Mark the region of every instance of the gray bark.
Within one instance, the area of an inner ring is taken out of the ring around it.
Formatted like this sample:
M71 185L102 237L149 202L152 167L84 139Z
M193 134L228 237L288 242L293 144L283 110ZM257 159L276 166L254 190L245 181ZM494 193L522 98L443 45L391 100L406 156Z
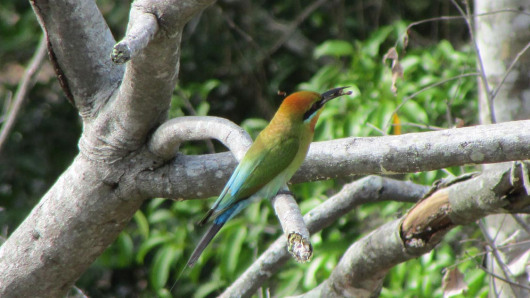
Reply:
M530 54L528 48L530 40L530 18L527 14L519 13L497 13L485 17L475 18L476 40L479 48L487 83L492 91L494 112L497 122L512 121L530 118ZM491 245L496 257L492 254L488 254L488 266L490 271L499 276L516 283L527 284L530 277L528 270L519 265L528 253L528 249L516 249L500 251L496 251L495 246L501 245L508 239L518 242L528 241L530 236L512 216L502 215L486 217L486 228L482 229L486 239L493 238ZM510 8L528 12L530 8L528 1L522 0L489 1L481 0L475 2L475 13L480 14ZM490 296L503 297L530 297L530 290L511 285L499 279L492 278L490 282ZM483 81L479 81L480 89L480 117L482 123L491 123L487 94L485 90ZM530 225L530 217L526 215L519 218L523 225ZM495 167L507 167L510 165L495 165Z
M305 162L290 182L295 183L366 174L390 174L426 171L467 164L491 163L526 159L530 158L530 120L488 125L393 136L359 138L355 137L312 143ZM169 163L142 172L137 178L138 188L151 197L162 197L178 199L187 198L205 198L217 195L226 182L237 163L230 152L198 156L179 155ZM187 129L180 133L194 135L203 135L202 130L206 124L197 124L194 119L195 126L186 124ZM173 133L166 136L179 139L190 139L190 136L181 136L176 129L171 129ZM229 136L240 134L237 130ZM222 142L225 134L220 133Z
M170 96L177 78L181 32L186 22L195 14L209 5L213 1L135 1L132 16L139 11L156 16L160 25L157 35L145 48L143 53L124 67L112 64L109 56L115 42L94 1L59 1L51 2L35 0L31 3L46 34L50 56L65 92L78 109L83 119L83 133L79 144L80 153L19 227L13 233L0 248L0 297L63 297L76 280L116 237L146 197L136 188L135 179L139 172L159 164L163 161L146 150L146 142L151 130L166 119Z
M521 180L517 183L511 178L512 170L504 168L486 171L475 177L457 180L446 187L442 187L429 195L422 200L400 219L384 225L353 244L345 253L333 271L329 278L317 287L299 297L377 297L381 289L383 280L389 269L398 264L419 256L432 250L442 239L447 232L458 225L468 224L480 219L489 214L520 212L524 210L530 213L530 196L525 191L525 185L521 182L522 173L516 169L516 178ZM522 290L528 290L524 284Z
M428 187L414 184L410 182L399 181L391 179L374 176L368 176L352 183L345 185L341 191L307 213L304 218L310 233L315 233L327 227L342 216L362 204L370 202L393 201L410 202L414 202L418 200L428 191ZM281 269L288 259L288 253L286 249L286 241L285 237L280 237L228 288L221 295L221 297L248 297L254 294L258 288L262 286L265 281Z
M47 38L49 55L63 89L69 100L76 105L81 115L90 111L90 105L101 98L110 96L111 92L119 85L123 75L124 67L115 65L108 59L108 55L115 41L99 10L94 1L60 1L52 2L36 0L32 0L31 3L41 26L45 32Z
M116 237L145 199L157 196L172 198L201 198L217 194L237 163L230 153L199 156L173 155L182 141L214 137L226 142L236 156L241 156L243 147L248 145L248 137L238 128L228 125L224 132L212 131L212 122L206 132L196 119L184 119L163 124L166 119L171 94L178 76L181 37L184 25L193 16L211 4L214 0L162 1L137 0L132 5L127 35L113 51L114 39L93 1L50 1L33 0L32 5L46 34L50 56L64 91L78 110L83 122L83 131L79 143L80 153L25 220L0 248L0 297L63 297L76 280ZM511 123L381 138L351 138L314 144L304 165L292 182L373 173L401 173L436 169L456 165L507 161L530 158L530 126L528 120ZM342 195L304 216L310 233L327 225L357 203L384 197L398 199L401 192L409 190L404 183L393 183L383 180L383 188L373 187L374 195L361 194L351 203ZM272 265L274 258L285 261L285 244L277 243L270 247L277 250L264 259ZM116 62L128 62L125 67L111 63L110 53ZM258 270L262 280L271 272ZM422 191L415 191L404 197L416 196ZM250 288L236 282L231 288L237 287Z

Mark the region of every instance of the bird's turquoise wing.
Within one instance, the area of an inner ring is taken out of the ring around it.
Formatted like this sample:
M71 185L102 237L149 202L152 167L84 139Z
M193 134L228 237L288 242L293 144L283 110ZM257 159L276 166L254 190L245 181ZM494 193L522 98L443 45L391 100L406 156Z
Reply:
M228 182L207 216L211 215L212 213L216 215L231 207L235 203L241 199L247 198L256 192L284 170L290 165L297 153L300 145L298 137L289 137L275 140L275 145L264 146L263 142L259 137L251 147L235 170Z

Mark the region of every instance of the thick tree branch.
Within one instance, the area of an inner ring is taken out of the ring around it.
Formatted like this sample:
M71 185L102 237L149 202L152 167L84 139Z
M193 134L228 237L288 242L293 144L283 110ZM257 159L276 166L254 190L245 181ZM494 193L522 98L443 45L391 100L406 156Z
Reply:
M400 263L428 252L434 248L448 231L458 225L469 224L489 214L499 213L520 212L530 207L530 196L525 193L524 186L519 182L514 185L510 183L510 167L486 171L478 176L452 184L433 193L413 207L402 219L394 221L379 228L355 243L349 248L328 279L316 288L302 296L317 297L339 296L374 297L379 293L384 278L389 269Z
M60 297L65 295L77 279L116 237L139 207L143 201L138 195L125 198L120 195L121 189L116 182L104 181L102 173L92 167L91 162L79 156L70 167L59 179L27 217L0 248L0 297ZM110 177L115 176L108 173Z
M304 217L304 219L309 229L310 233L315 233L326 227L357 206L364 203L391 200L407 202L413 202L418 200L428 191L429 187L414 184L409 182L405 182L376 176L369 176L349 184L345 185L341 191L317 207L307 213ZM262 286L263 282L278 271L290 257L286 248L286 239L282 236L275 241L231 286L224 291L221 297L247 297L253 294L258 288Z
M90 112L90 106L97 98L108 98L113 90L117 87L122 77L124 68L113 64L107 56L115 41L107 25L94 1L71 1L65 0L52 2L40 0L31 0L31 4L47 37L50 58L62 87L70 101L76 105L82 116Z
M522 160L530 158L530 151L524 148L530 148L530 120L525 120L492 125L485 125L451 129L430 132L414 133L392 136L365 138L348 138L325 142L314 143L310 148L306 162L299 170L307 176L322 179L355 174L385 174L418 172L469 164L495 163L510 160ZM298 176L294 176L293 182L299 182Z
M83 117L83 134L79 144L81 152L29 215L0 248L0 297L63 297L76 280L119 234L146 197L138 190L135 179L142 170L159 167L162 160L147 150L146 142L150 132L166 118L170 99L177 75L181 32L186 21L213 1L138 1L133 4L156 15L160 29L156 36L142 52L128 64L124 80L116 93L123 71L122 67L112 64L109 55L114 42L106 25L93 1L61 1L49 2L34 0L32 4L49 39L52 60L56 65L60 78L66 85L66 92L72 92L76 105Z
M306 161L290 182L295 183L350 176L356 174L379 174L402 173L434 170L454 166L530 159L530 120L492 124L430 132L406 134L404 135L363 138L348 138L329 141L312 143ZM217 195L225 184L237 163L230 153L221 153L201 156L191 156L179 155L170 163L155 169L143 172L137 177L138 187L151 197L184 198L204 198Z
M140 0L134 2L130 15L130 21L129 34L136 33L143 24L149 32L144 35L139 52L127 63L123 81L118 90L110 99L102 98L94 107L92 113L97 114L97 118L84 124L90 127L85 130L94 133L84 133L80 141L79 146L82 153L91 159L112 162L120 159L144 145L150 133L158 126L167 119L167 114L172 93L178 77L180 50L180 43L184 26L193 15L211 4L214 0L176 1L162 1ZM153 17L155 17L158 25L158 29L153 38ZM152 37L151 42L145 44ZM109 48L107 55L111 52Z

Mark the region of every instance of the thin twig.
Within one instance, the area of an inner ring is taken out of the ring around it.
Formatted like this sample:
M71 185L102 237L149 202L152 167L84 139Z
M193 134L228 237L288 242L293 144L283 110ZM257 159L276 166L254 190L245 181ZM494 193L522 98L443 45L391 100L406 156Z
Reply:
M37 49L31 60L30 64L26 70L22 79L18 86L17 90L15 94L13 103L9 109L9 113L6 120L1 129L0 134L0 154L6 142L7 138L12 130L19 113L27 96L27 95L36 82L36 77L44 61L46 54L46 39L44 35L42 35Z
M526 195L530 195L530 176L529 178L530 173L528 169L527 163L523 161L522 163L521 161L521 169L522 173L523 185L526 191Z
M522 50L518 52L518 53L514 59L505 73L499 85L493 90L492 94L492 98L494 99L498 93L500 89L504 83L507 77L519 59L530 47L530 41Z
M258 49L259 49L259 45L256 43L251 35L247 33L240 27L229 17L225 14L223 9L220 5L215 5L221 10L221 14L228 25L228 26L242 36L247 42L251 44Z
M451 107L454 100L457 96L459 92L462 85L461 80L459 77L458 81L457 88L454 93L452 97L446 101L446 119L448 123L448 127L453 127L453 117L451 111Z
M479 268L492 277L503 281L510 284L511 285L522 288L528 290L530 290L530 286L526 286L526 285L515 282L502 277L490 271L480 263L476 262L474 258L470 256L469 259L472 259ZM498 293L494 292L497 294L500 294Z
M380 133L380 134L384 136L388 135L385 131L379 128L373 124L368 122L369 123L366 123L367 126L375 130Z
M445 130L448 128L439 127L426 124L422 124L414 123L404 122L398 125L404 126L408 126L415 127L428 130L431 131L436 131ZM395 124L392 124L392 126L395 126Z
M7 118L9 114L9 109L12 103L12 101L13 93L9 90L7 90L5 99L4 100L3 108L2 110L2 114L0 118L0 124L2 124Z
M423 92L435 87L436 87L450 81L461 78L471 76L476 76L480 74L476 72L472 72L474 73L467 73L448 78L435 83L429 85L410 95L403 98L401 103L395 108L392 114L393 114L397 113L406 102L411 99L415 97ZM391 121L391 117L389 121L388 121L383 129L383 131L387 131Z
M451 268L459 266L459 265L469 261L469 260L473 260L478 257L481 257L489 253L484 251L474 254L475 255L471 255L467 252L463 252L468 256L446 267L447 268ZM524 245L528 245L530 244L530 240L526 240L514 243L509 243L502 245L497 246L497 249L500 250L508 249L512 249L516 246ZM463 243L467 242L478 241L477 239L466 239L468 240L463 240L459 241L459 243Z
M302 22L310 16L310 14L322 5L328 1L324 0L316 0L305 8L296 18L295 20L290 23L287 29L271 48L268 49L263 57L264 58L270 57L273 54L283 45L294 32Z
M486 227L483 222L482 220L479 220L478 224L483 235L488 244L488 248L490 249L493 256L498 265L502 271L504 275L505 279L509 280L510 287L512 292L512 295L515 295L516 291L513 287L514 282L511 277L511 274L505 263L503 261L494 242L494 241L489 234Z
M512 214L513 219L525 230L528 235L530 235L530 227L520 216L516 214Z
M450 0L465 19L473 46L474 46L478 61L477 65L479 69L480 76L486 92L490 114L491 123L496 123L493 99L490 86L488 82L479 48L474 35L473 22L474 24L471 14L468 1L464 0L465 6L465 12L456 2L456 0Z
M399 41L402 40L404 36L408 34L408 30L415 26L420 25L426 23L438 21L459 20L465 20L465 16L441 16L437 17L429 18L423 20L417 21L409 24L405 29L405 31L396 42L394 46L397 47ZM471 17L478 17L487 16L500 13L505 13L509 12L514 13L518 13L530 16L530 13L525 12L524 10L516 9L503 9L477 14L472 14Z

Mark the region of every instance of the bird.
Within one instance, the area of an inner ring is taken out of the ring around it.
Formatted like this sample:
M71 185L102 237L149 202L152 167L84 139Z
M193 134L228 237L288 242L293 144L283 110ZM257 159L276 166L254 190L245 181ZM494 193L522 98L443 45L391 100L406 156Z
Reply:
M204 250L223 226L227 222L252 202L262 199L270 199L280 191L288 191L284 187L301 165L305 158L310 144L313 139L315 126L325 104L335 98L352 93L343 91L346 87L341 87L332 89L320 94L312 91L301 91L293 93L285 98L270 122L259 134L238 165L215 202L199 223L201 226L213 218L212 222L192 253L187 263L187 267L193 267Z

